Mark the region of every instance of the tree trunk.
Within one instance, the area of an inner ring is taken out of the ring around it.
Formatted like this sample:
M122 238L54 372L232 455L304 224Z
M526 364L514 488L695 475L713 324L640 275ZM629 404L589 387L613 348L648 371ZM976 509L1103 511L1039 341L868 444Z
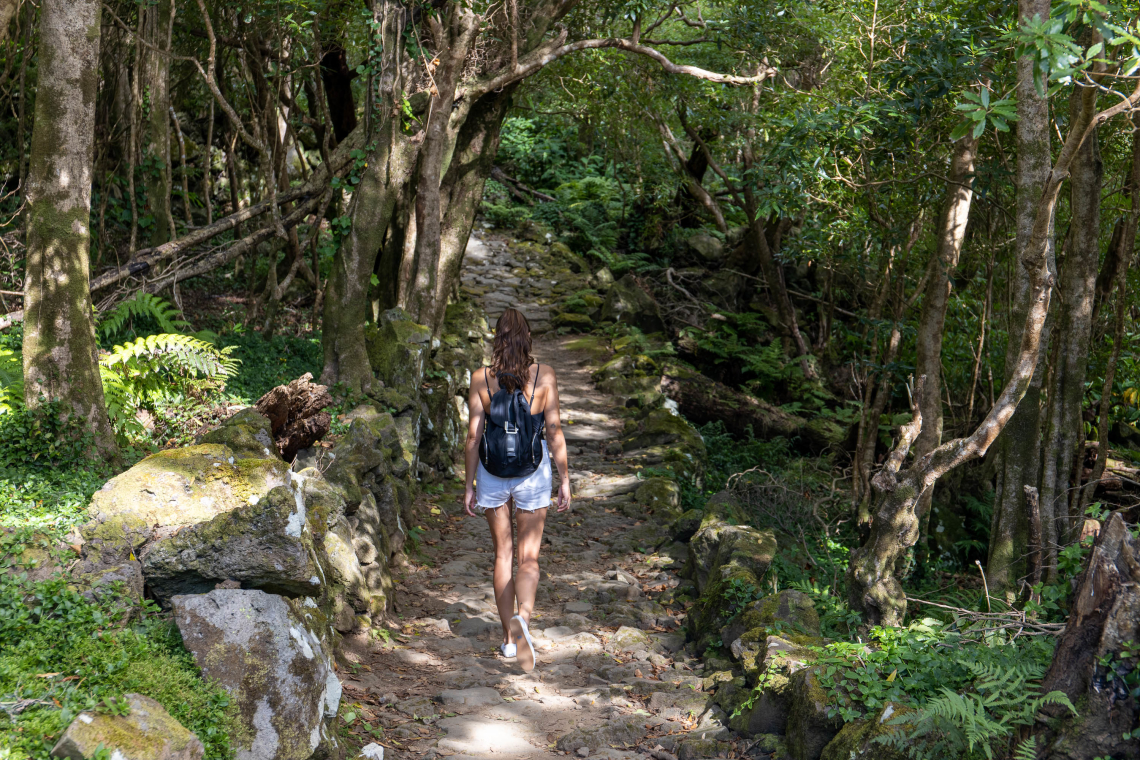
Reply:
M482 197L484 185L492 170L499 145L502 124L508 110L515 85L511 85L499 92L493 92L484 96L474 105L458 135L455 151L441 189L444 206L441 235L439 268L434 297L434 308L427 323L438 334L442 329L449 295L458 282L464 253Z
M145 104L145 124L142 148L144 180L150 211L154 218L150 234L150 246L157 246L169 241L174 234L171 204L171 176L169 113L169 55L174 14L173 0L157 0L156 4L140 6L140 10L144 15L139 37L146 43L140 46L140 96Z
M1077 153L1098 124L1132 108L1140 101L1140 85L1132 94L1099 114L1094 112L1095 91L1086 91L1079 117L1070 121L1070 131L1056 163L1052 166L1041 191L1027 245L1019 251L1021 264L1028 271L1028 310L1020 331L1019 351L1001 394L977 429L968 437L944 443L900 473L902 465L923 424L921 410L914 402L914 419L901 430L899 443L874 481L878 497L870 534L866 542L851 554L847 576L849 605L853 611L861 613L865 625L899 626L905 617L906 599L896 573L907 552L918 538L919 526L916 509L923 492L933 487L940 477L966 461L983 456L1006 427L1025 397L1038 367L1052 287L1055 281L1050 254L1057 200ZM1027 541L1023 541L1014 550L1023 554ZM921 398L923 378L919 378L916 391ZM1037 450L1030 442L1022 441L1020 445Z
M346 138L357 125L356 109L352 89L352 81L357 74L348 67L346 50L340 44L335 44L325 52L320 62L321 76L334 134L338 143Z
M424 140L420 152L416 183L415 209L416 229L414 285L408 303L410 313L417 322L434 327L437 316L441 326L447 291L443 291L444 302L441 307L438 301L442 277L440 269L442 210L440 185L445 163L455 146L453 134L449 128L456 87L463 69L468 49L478 30L479 19L474 13L456 5L448 18L447 51L438 53L443 62L436 71L434 85L437 90L432 99L426 124Z
M1092 499L1099 481L1105 470L1109 453L1108 433L1111 422L1112 388L1124 338L1125 318L1128 310L1127 277L1131 265L1140 217L1140 113L1132 115L1133 131L1132 161L1128 185L1131 207L1129 212L1118 224L1119 235L1117 259L1114 268L1114 280L1109 286L1109 290L1097 302L1106 303L1114 285L1116 292L1116 299L1113 326L1113 346L1105 370L1097 421L1097 457L1088 481L1080 490L1075 515L1081 515Z
M26 404L34 408L44 401L59 401L63 414L80 418L93 434L97 451L106 458L117 456L117 448L105 406L89 290L89 228L93 171L95 108L98 79L100 4L98 0L46 0L41 7L39 73L28 182L27 205L27 258L24 304L25 326L23 353Z
M990 538L987 577L991 592L1012 599L1018 576L1024 571L1023 550L1026 543L1027 524L1024 485L1037 485L1040 459L1040 400L1044 363L1037 363L1036 370L999 443L999 470ZM1024 56L1017 60L1018 81L1016 87L1019 119L1017 123L1016 206L1016 251L1025 251L1032 234L1036 209L1051 168L1049 105L1047 99L1039 96L1033 81L1032 57ZM1031 273L1015 265L1014 294L1004 372L1008 379L1014 372L1022 339L1021 331L1032 303ZM1049 18L1050 0L1019 0L1019 19ZM1053 229L1049 226L1046 256L1052 259Z
M397 64L403 31L404 15L402 6L394 0L374 3L374 20L383 35L381 42L385 62L376 84L375 116L377 120L371 140L373 146L348 211L352 226L342 239L326 286L325 307L322 323L324 362L321 383L325 385L344 384L352 391L365 392L371 389L373 377L364 339L364 327L368 316L370 279L399 193L410 177L413 169L416 146L403 136L400 130L402 83Z
M1135 668L1135 648L1140 629L1140 541L1133 537L1119 512L1107 519L1089 556L1088 564L1077 580L1071 612L1041 686L1041 693L1059 690L1081 709L1079 717L1054 705L1043 710L1050 719L1037 721L1045 740L1038 743L1045 750L1037 755L1048 760L1091 760L1108 757L1133 760L1140 757L1140 743L1120 739L1134 730L1140 711L1140 701L1130 692L1127 677Z
M788 294L784 280L782 267L775 257L774 248L769 243L763 221L759 218L752 192L746 188L746 212L751 220L745 235L745 244L753 253L763 274L781 322L791 341L793 350L800 359L801 369L806 379L811 380L817 379L810 355L810 349L800 331L795 310Z
M20 4L20 0L0 0L0 42L7 40L8 36L9 27L19 8Z
M1059 314L1053 336L1056 353L1046 407L1046 430L1040 492L1040 502L1043 536L1043 563L1048 581L1056 577L1056 551L1071 540L1069 507L1070 485L1080 485L1085 439L1082 412L1099 254L1100 200L1103 169L1095 130L1082 146L1073 163L1070 190L1071 229L1059 282ZM1071 118L1078 119L1085 88L1077 87L1071 99Z
M915 442L915 455L920 458L941 444L943 428L943 411L941 397L941 352L946 313L951 291L951 276L957 266L965 238L972 199L972 187L978 140L969 134L954 144L945 198L939 223L936 247L929 262L925 293L917 328L915 373L926 378L921 396L918 400L924 422ZM918 511L924 535L934 489L923 492L918 505Z

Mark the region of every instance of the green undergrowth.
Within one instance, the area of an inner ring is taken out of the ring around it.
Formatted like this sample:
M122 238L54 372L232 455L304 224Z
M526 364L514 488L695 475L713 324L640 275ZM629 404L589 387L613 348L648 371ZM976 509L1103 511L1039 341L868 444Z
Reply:
M113 604L90 604L59 579L29 585L0 568L0 704L0 756L7 760L46 759L65 728L80 711L115 713L124 710L124 693L140 693L155 699L205 744L207 759L220 760L233 756L229 737L236 724L236 710L223 689L205 683L172 622L150 609L140 621L128 627L119 627L123 612ZM0 541L18 541L14 533Z
M240 331L224 333L218 338L218 346L235 346L234 356L242 361L239 369L226 383L226 392L236 400L247 404L252 403L274 387L294 380L307 372L318 378L321 372L323 361L320 333L313 333L303 337L276 335L267 340L257 333Z
M89 433L76 421L65 421L60 418L58 404L51 403L32 411L22 406L0 415L0 527L24 526L52 532L64 532L71 526L84 520L84 512L93 494L114 472L111 468L88 458L91 443Z

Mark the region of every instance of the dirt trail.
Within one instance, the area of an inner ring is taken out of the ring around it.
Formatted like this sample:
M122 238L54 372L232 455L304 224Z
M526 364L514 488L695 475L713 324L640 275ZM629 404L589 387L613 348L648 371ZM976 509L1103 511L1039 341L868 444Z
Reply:
M531 627L539 654L539 666L529 675L497 653L502 636L491 588L491 543L485 520L463 516L460 505L461 484L429 499L442 512L421 539L422 552L396 586L403 635L374 650L351 672L342 672L347 698L362 705L355 728L360 733L370 727L390 758L425 757L539 759L565 756L611 758L656 756L668 760L662 749L685 758L713 756L709 749L729 750L723 712L708 703L697 661L683 653L683 608L671 604L680 558L654 553L665 535L665 525L643 521L644 510L632 501L638 461L607 453L606 446L619 437L624 420L612 399L595 389L582 356L566 348L572 339L547 334L536 339L535 358L557 370L576 502L569 513L548 515L541 559L542 577ZM546 309L540 304L556 286L497 240L470 248L464 284L470 294L481 298L492 320L506 304L522 305L535 325L545 327Z

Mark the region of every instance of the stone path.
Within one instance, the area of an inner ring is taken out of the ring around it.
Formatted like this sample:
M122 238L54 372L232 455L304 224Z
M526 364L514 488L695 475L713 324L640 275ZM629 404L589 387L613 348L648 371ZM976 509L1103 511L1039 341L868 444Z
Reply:
M542 576L533 623L540 664L530 675L497 654L501 633L491 586L491 543L485 520L463 516L460 504L461 484L450 484L444 493L427 495L425 526L420 553L396 585L401 634L361 656L342 676L348 702L360 705L353 728L366 742L368 734L387 747L388 759L425 757L539 759L565 756L606 758L653 757L662 760L735 755L746 747L730 744L722 710L710 703L699 660L684 653L683 609L671 599L682 558L654 551L665 543L665 525L643 521L644 510L632 501L638 463L605 449L622 432L622 410L594 388L583 357L570 349L573 338L547 334L536 339L535 357L558 370L575 500L572 512L549 515L543 545ZM521 304L537 328L548 327L546 303L558 284L544 277L541 261L528 261L502 240L489 236L471 247L464 287L482 300L492 319L505 305Z

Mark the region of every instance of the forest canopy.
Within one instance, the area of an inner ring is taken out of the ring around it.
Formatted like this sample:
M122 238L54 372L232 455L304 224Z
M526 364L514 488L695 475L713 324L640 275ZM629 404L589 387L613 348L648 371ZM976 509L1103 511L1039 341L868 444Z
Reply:
M780 548L769 574L710 593L696 581L684 603L694 655L729 662L729 680L748 677L727 633L767 594L793 587L810 597L823 622L816 642L834 719L866 720L893 699L919 712L880 745L913 757L1136 757L1140 691L1135 643L1092 662L1077 640L1104 642L1105 620L1074 607L1073 595L1112 539L1124 558L1136 540L1140 490L1140 354L1135 253L1140 212L1140 7L1083 0L884 2L880 0L365 0L0 0L0 527L0 560L27 530L59 542L86 519L92 495L113 477L161 452L201 444L209 430L291 393L294 441L272 455L296 466L306 449L341 445L363 405L410 421L408 494L450 483L462 461L430 415L464 415L471 368L430 363L478 338L470 313L498 311L531 284L533 331L589 354L598 390L620 400L627 437L666 408L702 441L700 466L668 453L636 469L678 484L667 544L689 542L706 519L771 531ZM194 694L185 721L229 736L214 687L198 684L181 645L145 615L123 643L134 658L163 657ZM950 673L944 693L928 682L853 687L864 641L878 654ZM1120 683L1111 711L1085 694L1063 671ZM508 290L486 279L486 250L510 250ZM1065 739L1092 713L1114 746ZM31 665L0 659L0 705ZM966 729L953 695L978 697L984 727ZM1140 581L1134 557L1111 587L1120 606ZM427 352L408 382L397 365L409 340ZM99 628L104 614L54 611L46 619ZM24 589L5 579L0 598L22 610ZM612 460L665 443L601 449ZM55 717L36 729L41 744L63 727ZM727 516L715 511L725 493L742 506ZM229 740L215 739L206 753L226 757ZM442 404L430 398L434 382L449 382ZM0 644L19 637L0 623Z

